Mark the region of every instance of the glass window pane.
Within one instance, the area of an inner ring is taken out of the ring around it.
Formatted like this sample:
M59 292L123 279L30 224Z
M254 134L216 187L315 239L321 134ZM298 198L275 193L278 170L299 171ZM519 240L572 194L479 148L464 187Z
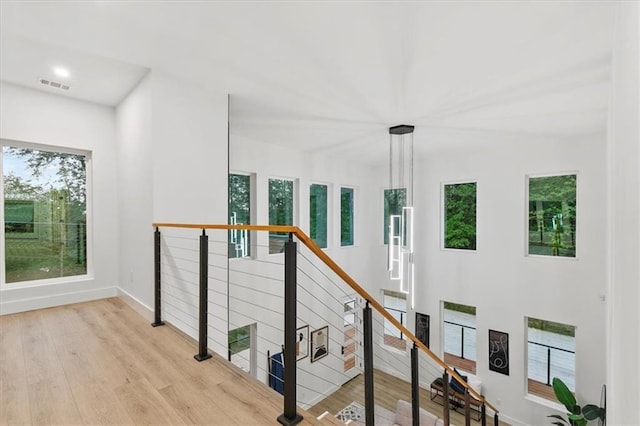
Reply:
M349 246L354 244L354 190L351 188L341 188L341 246Z
M554 393L550 386L554 377L561 379L571 391L575 391L575 326L533 318L527 318L527 331L528 341L527 347L528 393L556 401Z
M86 241L86 156L80 155L7 146L2 147L4 202L5 273L8 283L87 274Z
M444 247L447 248L472 250L476 250L476 183L444 184L444 216L445 226Z
M406 309L407 311L406 294L389 290L383 290L383 307L399 322L404 326L406 326L407 316ZM391 322L384 318L384 344L402 350L406 349L406 338Z
M310 236L319 247L323 248L327 247L327 185L312 184L310 187Z
M384 190L384 244L388 244L389 230L389 223L390 215L402 215L402 208L406 206L406 188L401 188L399 189L388 189Z
M562 175L545 177L529 178L529 235L528 254L569 257L575 257L576 249L576 175Z
M293 225L293 181L280 179L269 179L269 225ZM274 232L269 232L269 254L284 252L284 244L288 238L288 233Z
M444 361L448 364L471 373L475 373L476 369L477 351L476 308L472 306L459 304L443 301L444 357Z
M229 203L228 207L229 217L229 224L250 224L250 206L251 192L250 175L230 174L228 178L228 193ZM229 230L229 247L228 254L229 258L246 257L250 256L250 233L245 230Z

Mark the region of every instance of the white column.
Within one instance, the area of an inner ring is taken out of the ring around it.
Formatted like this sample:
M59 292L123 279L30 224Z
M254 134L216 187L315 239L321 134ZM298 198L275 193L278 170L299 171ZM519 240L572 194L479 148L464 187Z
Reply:
M607 420L610 425L640 425L640 316L638 312L640 307L640 188L639 105L640 101L639 84L639 35L638 31L639 9L637 2L620 2L613 41L612 88L608 132L609 272L608 356L607 387L608 393Z

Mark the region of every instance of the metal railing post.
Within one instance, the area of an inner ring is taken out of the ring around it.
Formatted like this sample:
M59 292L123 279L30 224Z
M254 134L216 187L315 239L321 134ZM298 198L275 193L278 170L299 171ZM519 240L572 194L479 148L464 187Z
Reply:
M366 306L363 310L363 336L364 352L363 356L364 362L364 378L365 408L365 420L367 426L375 426L374 397L374 382L373 359L373 328L372 311L368 300Z
M158 227L156 227L154 234L154 291L155 295L154 300L154 321L151 325L154 327L164 325L164 323L161 319L161 251L161 235Z
M296 242L293 241L293 234L289 233L289 241L285 242L284 261L284 352L284 408L283 413L276 420L281 424L287 426L292 426L301 422L303 418L296 410L296 389L297 385L296 376L297 369L296 360L297 298L297 251Z
M462 326L461 329L461 358L464 359L464 326Z
M411 378L412 400L412 422L413 426L420 426L420 405L419 382L419 369L418 348L415 341L411 350Z
M449 402L450 398L449 387L449 377L446 369L443 374L443 421L445 426L450 426L449 409Z
M498 413L495 413L494 416L494 426L499 426L499 422Z
M208 237L204 229L200 237L199 254L199 349L198 354L194 355L195 359L200 362L213 357L207 352L208 329Z
M481 406L481 415L482 417L481 422L482 426L486 426L486 406L484 402L483 402Z
M470 393L468 389L465 389L465 406L464 410L465 418L465 426L470 426L471 422L471 417L470 408L471 410L470 403L470 397L471 399Z
M547 349L547 385L551 385L551 377L550 379L551 373L551 366L550 362L551 356L551 349L549 346Z

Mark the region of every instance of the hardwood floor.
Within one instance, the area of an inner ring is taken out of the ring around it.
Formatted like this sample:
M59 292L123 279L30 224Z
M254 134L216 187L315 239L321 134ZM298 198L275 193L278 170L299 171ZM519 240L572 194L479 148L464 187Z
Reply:
M118 298L102 300L10 315L0 316L0 424L14 425L19 424L180 424L241 425L277 424L276 417L282 413L282 397L267 386L254 380L219 356L201 363L194 361L193 356L197 349L192 342L170 327L152 328L145 320ZM305 419L303 424L339 424L333 417L320 421L300 409Z
M375 404L395 412L396 402L401 399L411 402L411 391L409 383L377 369L374 372L374 388ZM362 374L344 385L337 391L308 410L311 414L317 415L325 411L334 414L354 401L364 405L364 379ZM429 389L420 388L420 406L440 418L443 418L443 406L431 400ZM463 413L450 410L450 424L455 425L465 425L465 419ZM488 416L486 424L493 424L493 418ZM479 421L472 420L472 424L480 425ZM506 426L508 424L500 421L500 425Z

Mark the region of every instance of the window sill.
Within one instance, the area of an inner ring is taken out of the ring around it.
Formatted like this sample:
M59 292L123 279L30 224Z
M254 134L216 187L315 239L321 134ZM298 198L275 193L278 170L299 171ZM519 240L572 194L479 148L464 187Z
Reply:
M549 259L560 260L560 259L568 261L576 261L580 259L576 256L572 257L564 256L555 256L545 255L533 254L525 253L525 257L527 258L544 259Z
M525 400L544 406L548 408L563 412L566 412L566 408L560 404L538 396L533 394L527 393L525 397Z
M441 251L446 252L468 253L477 253L477 249L463 249L451 248L441 247Z
M403 356L407 357L407 352L408 354L406 347L404 350L385 344L383 340L382 339L379 343L381 348L391 353Z
M2 284L2 288L7 290L10 289L19 289L52 285L57 285L69 283L88 281L94 280L94 274L87 274L85 275L76 275L72 276L51 278L36 280L22 281L9 283L3 282Z

